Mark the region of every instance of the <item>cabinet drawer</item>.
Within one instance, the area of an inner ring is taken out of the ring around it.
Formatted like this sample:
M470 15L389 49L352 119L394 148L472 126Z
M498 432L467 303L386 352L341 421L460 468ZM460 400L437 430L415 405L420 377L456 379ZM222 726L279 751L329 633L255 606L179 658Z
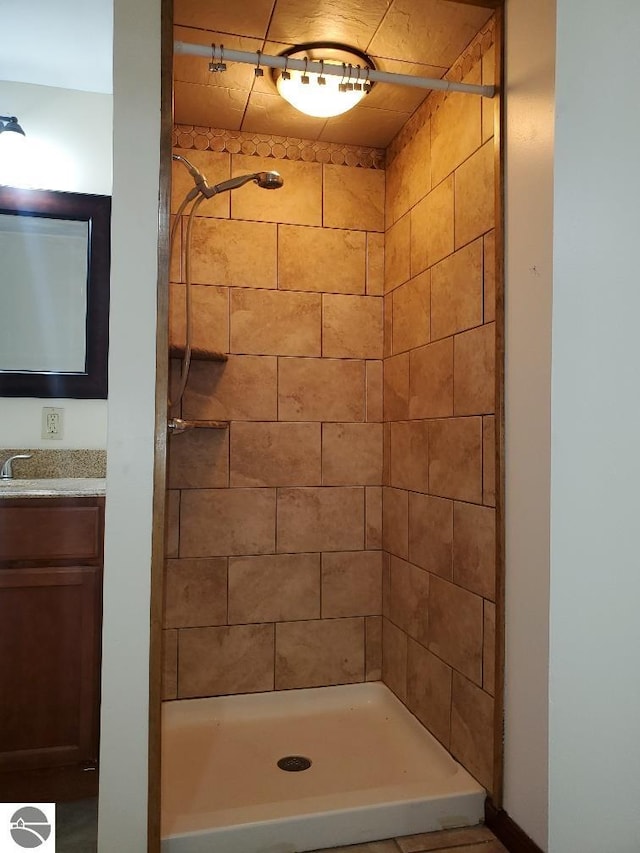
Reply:
M95 563L100 560L102 552L102 518L100 505L58 505L53 501L50 505L10 506L0 506L0 560L24 560L39 561L71 560L85 563Z

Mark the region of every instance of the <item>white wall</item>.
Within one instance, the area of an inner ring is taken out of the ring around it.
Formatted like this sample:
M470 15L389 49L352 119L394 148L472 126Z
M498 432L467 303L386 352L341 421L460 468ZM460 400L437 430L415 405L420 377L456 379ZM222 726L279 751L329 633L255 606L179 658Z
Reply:
M550 689L550 774L549 849L552 853L636 853L640 848L640 559L638 547L640 462L640 293L638 263L640 224L640 113L637 108L640 85L640 4L635 0L558 0L555 172L552 415Z
M100 778L99 846L100 853L141 853L146 850L147 822L150 597L153 465L154 457L157 254L160 112L160 0L116 0L114 27L114 176L112 222L112 286L111 290L109 380L110 384L105 549Z
M0 81L0 114L17 115L26 135L24 140L10 140L24 143L18 148L14 143L9 151L0 153L0 184L110 195L112 186L112 96L44 86ZM0 403L0 447L23 448L105 448L106 444L107 403L103 400L64 400L21 398L1 398ZM41 410L43 406L59 406L65 408L65 430L63 440L41 440Z
M553 233L553 160L555 0L508 0L506 14L506 301L505 451L506 455L506 657L505 686L505 779L504 806L512 818L545 850L547 842L548 747L548 615L549 601L551 308Z

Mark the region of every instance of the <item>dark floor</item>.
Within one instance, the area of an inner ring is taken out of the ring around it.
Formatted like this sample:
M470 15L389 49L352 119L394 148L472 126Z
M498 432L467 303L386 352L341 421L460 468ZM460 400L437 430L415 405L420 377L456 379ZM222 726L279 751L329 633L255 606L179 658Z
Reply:
M56 804L56 853L96 853L97 847L97 828L98 798Z

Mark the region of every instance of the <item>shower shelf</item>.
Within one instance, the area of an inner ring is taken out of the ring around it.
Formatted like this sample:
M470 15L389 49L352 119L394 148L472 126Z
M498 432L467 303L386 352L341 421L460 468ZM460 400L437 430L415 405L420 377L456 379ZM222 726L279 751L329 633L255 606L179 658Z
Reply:
M225 353L218 351L205 349L200 347L192 347L191 352L191 360L227 362L228 357ZM183 358L185 353L185 347L178 345L171 345L169 351L170 358Z

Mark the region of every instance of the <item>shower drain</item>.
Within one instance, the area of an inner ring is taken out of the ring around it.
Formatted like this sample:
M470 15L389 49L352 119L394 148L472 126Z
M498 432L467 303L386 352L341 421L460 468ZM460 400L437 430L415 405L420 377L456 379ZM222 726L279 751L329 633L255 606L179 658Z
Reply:
M292 755L281 758L277 762L277 766L281 769L288 772L297 772L307 770L311 765L311 760L303 756Z

